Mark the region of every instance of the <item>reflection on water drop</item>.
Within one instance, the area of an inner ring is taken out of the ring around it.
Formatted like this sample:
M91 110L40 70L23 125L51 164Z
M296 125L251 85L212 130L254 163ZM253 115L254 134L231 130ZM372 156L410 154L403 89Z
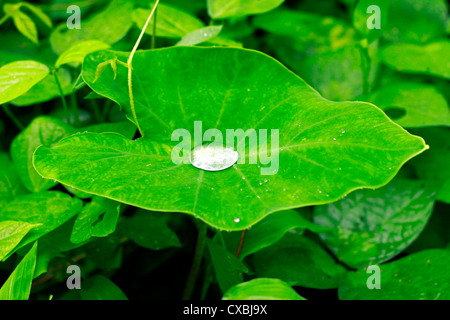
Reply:
M240 222L240 218L235 218L233 221L236 223Z
M237 162L238 158L238 154L233 148L229 148L221 146L218 146L214 144L199 146L193 150L191 159L191 163L194 167L208 171L218 171L226 169L230 167Z

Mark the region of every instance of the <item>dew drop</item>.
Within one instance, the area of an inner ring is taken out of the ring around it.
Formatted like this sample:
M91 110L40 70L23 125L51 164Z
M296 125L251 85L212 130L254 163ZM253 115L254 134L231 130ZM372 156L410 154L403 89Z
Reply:
M151 164L147 164L146 166L149 167L147 166L151 166Z
M338 170L342 170L342 168L338 168Z
M389 168L389 170L392 170L392 168Z
M191 159L191 163L194 167L208 171L220 171L226 169L230 167L237 162L238 158L238 152L234 151L233 148L229 148L221 146L218 146L214 144L203 146L199 146L193 150L193 156Z
M259 181L259 185L262 185L264 183L260 182Z
M336 138L333 138L333 140L336 140Z
M203 34L205 37L209 35L206 33Z
M233 220L235 223L239 223L240 222L240 218L236 218Z
M343 129L341 133L343 134L347 131L344 130Z
M266 183L269 181L266 179L263 181Z
M284 189L283 187L283 191L286 191L285 187Z

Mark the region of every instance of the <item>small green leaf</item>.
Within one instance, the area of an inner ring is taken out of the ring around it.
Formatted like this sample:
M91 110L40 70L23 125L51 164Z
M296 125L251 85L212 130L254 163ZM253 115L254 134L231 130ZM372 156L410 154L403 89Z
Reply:
M221 19L233 17L239 17L263 13L274 9L282 4L285 0L207 0L208 12L209 16L214 19Z
M307 300L302 297L286 283L278 279L259 278L236 285L228 290L224 295L222 299L225 300Z
M387 28L383 31L383 37L392 42L402 42L425 43L445 36L445 32L447 16L447 5L445 0L431 0L427 1L419 0L390 0L389 17Z
M168 5L163 4L159 4L157 9L156 30L156 36L160 37L177 38L183 37L189 33L201 28L204 26L203 22L199 19L197 17ZM139 28L142 29L152 9L143 9L139 8L133 11L132 18ZM153 33L153 18L145 31L148 35ZM154 8L152 4L150 8Z
M32 19L22 12L18 10L13 12L15 13L12 16L15 25L19 32L36 44L38 44L38 35L36 26Z
M82 286L81 293L82 300L128 300L126 296L119 287L107 278L99 275L90 278L85 281Z
M95 51L109 49L110 45L100 41L96 40L88 40L83 42L77 43L62 53L59 57L54 66L58 69L61 65L69 63L74 65L78 65L82 63L86 55L90 53Z
M336 231L331 231L320 234L327 247L335 253L339 260L351 267L361 268L370 264L383 262L392 258L402 251L417 238L427 223L433 209L435 193L421 181L405 180L396 179L384 187L377 190L362 190L353 192L340 201L324 206L315 206L314 217L314 222L320 225L330 227L337 227Z
M126 219L119 224L118 231L121 236L129 238L140 246L153 250L160 250L172 247L182 247L176 234L171 230L167 224L166 217L160 213L148 212L141 210L131 217Z
M303 217L302 213L306 214L306 210L298 212L293 210L288 210L275 213L266 217L246 231L243 246L238 258L243 259L247 256L273 244L283 237L284 234L293 229L307 229L313 232L322 232L331 230L333 229L314 224ZM222 234L227 247L229 249L237 250L241 237L241 232L227 232Z
M36 241L30 250L24 257L10 276L0 289L0 300L28 300L30 294L34 271L36 265L37 245Z
M222 26L209 26L191 32L184 36L176 45L181 45L190 46L202 43L203 42L209 41L217 36L220 32L222 28Z
M339 298L343 300L450 300L450 275L449 271L450 259L450 250L432 249L416 253L387 264L380 265L380 271L381 289L368 290L367 281L371 274L366 272L364 269L357 272L348 273L346 281L339 289Z
M53 49L57 54L61 54L66 50L78 43L88 40L97 40L111 45L117 42L126 35L133 24L131 17L131 13L134 5L133 1L123 0L112 0L104 10L87 19L81 16L81 29L68 29L66 20L51 31L50 42Z
M120 212L120 204L105 198L95 196L90 203L86 204L79 214L75 222L73 230L70 239L74 243L79 243L87 240L91 237L104 237L115 231L118 217Z
M6 153L0 151L0 210L13 200L18 196L25 194L27 191L21 182L19 175L15 166L11 161Z
M50 146L62 139L65 135L73 130L72 128L63 122L53 118L45 116L41 116L34 119L13 141L11 145L11 155L20 177L24 185L32 192L37 192L49 189L58 183L42 178L34 169L32 161L34 152L37 147L41 145Z
M414 132L417 133L426 138L430 146L429 152L425 153L410 163L415 167L418 178L426 180L433 185L438 190L437 199L450 204L450 172L449 168L450 158L450 139L448 138L450 135L450 128L442 127L429 127L431 128L414 129Z
M0 221L0 261L12 250L13 250L26 234L32 229L40 225L38 224L31 224L21 221Z
M434 86L404 82L397 83L381 89L371 94L367 101L371 102L383 109L394 121L404 127L413 127L436 126L443 125L450 126L450 111L445 98ZM395 113L392 113L396 111L402 112L397 117Z
M450 79L450 69L448 61L448 58L450 54L450 41L446 40L440 40L424 45L420 45L405 43L392 44L382 48L380 55L380 59L385 63L392 68L402 72L434 75L448 79Z
M3 104L16 98L22 95L32 88L36 84L46 77L49 72L48 67L38 62L30 60L26 60L24 61L17 61L5 65L0 68L0 104Z
M337 288L343 275L347 272L344 267L336 263L334 259L319 245L311 240L298 234L292 233L287 233L283 238L272 246L266 248L256 253L253 260L256 272L259 277L274 278L280 279L291 285L320 289L328 289Z
M43 80L39 82L24 94L17 98L11 101L11 104L18 106L27 106L39 103L48 101L56 97L60 97L60 93L59 89L55 80L54 74L48 74ZM71 75L69 71L61 67L57 72L58 76L62 89L64 95L67 95L73 92L72 87L73 87Z
M55 229L77 214L81 210L82 204L81 200L76 198L72 198L68 195L57 191L48 191L24 195L16 198L0 211L0 220L16 220L26 222L30 224L41 224L30 230L16 248L16 250L34 241L49 232Z
M235 285L243 281L243 273L247 273L248 271L247 267L237 258L228 251L222 247L211 240L207 239L207 245L209 249L210 254L212 263L219 286L222 292L226 292L230 288Z
M45 24L50 28L52 28L52 23L50 18L44 13L42 9L37 6L30 3L24 2L20 2L21 6L25 7L29 10L35 15Z

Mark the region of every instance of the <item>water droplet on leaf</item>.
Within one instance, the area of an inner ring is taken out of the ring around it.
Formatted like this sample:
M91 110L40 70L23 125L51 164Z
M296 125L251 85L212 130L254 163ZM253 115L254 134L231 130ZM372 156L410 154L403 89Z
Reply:
M208 171L218 171L226 169L230 167L235 164L238 159L238 153L231 148L210 144L205 146L199 146L193 150L193 155L191 159L191 163L194 167Z

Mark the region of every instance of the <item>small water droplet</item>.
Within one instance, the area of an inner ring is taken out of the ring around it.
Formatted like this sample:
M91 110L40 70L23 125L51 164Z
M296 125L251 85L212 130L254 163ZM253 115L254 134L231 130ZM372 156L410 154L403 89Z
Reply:
M342 134L343 134L347 131L344 130L342 130Z
M333 138L333 140L338 140L335 138Z
M338 168L338 170L342 170L342 168Z
M240 218L236 218L233 220L235 223L239 223L240 222Z
M283 187L283 191L286 191L285 187L284 189Z
M266 179L263 181L266 183L269 181Z
M321 193L322 193L322 191L318 189L318 192Z
M147 164L146 166L149 167L147 166L151 166L151 164Z
M213 186L211 189L212 190L214 190Z
M206 33L203 34L205 37L209 35Z
M260 199L260 196L258 194L257 198Z
M329 194L326 194L326 197L329 197Z
M259 181L259 185L262 185L264 183L260 182Z
M243 175L242 179L245 180L245 177Z
M389 168L389 170L392 170L392 168Z

